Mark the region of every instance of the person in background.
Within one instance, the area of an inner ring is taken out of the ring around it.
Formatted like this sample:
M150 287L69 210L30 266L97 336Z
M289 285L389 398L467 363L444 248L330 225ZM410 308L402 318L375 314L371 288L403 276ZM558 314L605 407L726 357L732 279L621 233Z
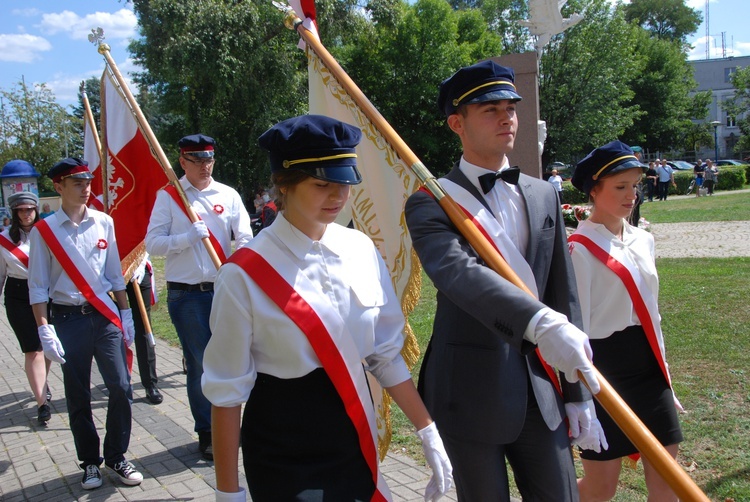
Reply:
M715 187L718 182L718 168L713 163L710 159L707 159L705 167L705 184L707 191L707 195L713 195Z
M676 187L676 183L674 181L673 169L668 164L666 159L661 159L661 161L657 160L658 165L656 170L658 181L658 195L657 200L666 201L667 199L670 186Z
M425 500L437 500L451 488L451 466L436 427L419 396L402 356L404 318L386 267L373 242L360 232L334 223L347 200L352 186L363 180L356 166L355 148L362 136L358 128L322 115L306 115L279 122L259 138L260 147L269 151L273 182L280 212L272 225L235 253L218 272L210 325L214 334L205 351L202 389L213 405L217 500L246 500L238 484L238 446L241 438L245 471L251 498L257 502L283 500L314 501L391 500L378 466L375 416L365 370L371 372L415 426L433 475L426 489ZM240 409L245 402L245 411L240 432Z
M613 141L594 150L578 163L572 181L575 187L587 194L593 205L591 216L579 224L574 234L569 238L571 256L575 271L584 329L590 338L596 367L629 406L672 456L676 457L679 443L683 439L677 415L682 408L673 391L666 361L658 307L659 282L655 264L654 237L649 233L628 224L626 220L635 202L637 189L644 167L632 154L628 146L620 141ZM636 448L597 402L596 409L609 444L608 450L599 452L584 449L581 453L584 473L578 484L581 502L610 500L615 495L623 457L638 453ZM647 459L642 457L649 500L663 502L677 501L676 495Z
M555 188L558 197L558 201L562 204L563 180L556 169L551 170L551 175L547 181L552 184Z
M695 188L695 197L699 197L702 188L704 183L704 177L707 169L705 164L700 162L696 162L694 166L693 173L694 174L696 187Z
M150 255L165 256L165 276L167 283L167 304L170 317L180 341L187 369L187 392L199 442L199 449L204 460L213 460L211 438L211 404L201 391L204 350L212 334L209 323L209 318L214 295L214 285L217 269L201 239L208 238L213 242L214 249L223 263L231 253L233 235L237 249L253 238L250 218L237 191L213 179L212 175L215 163L215 140L203 134L187 135L179 141L180 155L179 162L185 173L180 183L191 206L199 218L195 223L191 221L176 189L170 186L158 192L150 219L146 237L146 250Z
M506 458L524 500L559 502L578 500L575 471L570 446L572 440L597 449L603 441L590 394L577 379L580 370L594 392L598 392L587 335L580 330L580 316L561 207L551 184L524 174L509 165L508 154L512 151L519 125L516 110L521 97L516 90L513 70L487 60L459 70L440 85L438 107L447 116L447 125L461 140L463 155L440 184L486 231L494 245L535 296L526 293L488 267L454 225L434 198L424 191L417 191L406 201L405 216L416 253L437 290L437 304L432 335L420 370L419 389L429 412L437 424L454 470L458 498L462 501L510 501ZM563 373L558 381L553 366Z
M653 197L656 191L658 180L657 174L654 161L650 161L648 164L648 168L645 175L646 177L648 199L649 203L653 201Z
M29 276L29 295L45 357L61 364L70 425L80 465L84 472L81 485L86 491L103 485L99 466L102 461L127 485L139 485L144 478L124 456L129 446L132 421L132 389L125 351L133 342L135 333L132 312L128 305L112 217L86 206L90 195L92 175L86 162L76 158L66 158L54 165L48 173L62 199L61 208L52 216L39 220L30 233ZM108 393L103 459L100 455L100 439L93 419L91 397L91 368L94 358Z
M39 214L40 218L45 218L55 213L50 209L50 205L48 203L44 203L42 206L42 211L40 215Z
M149 337L144 324L140 308L133 308L133 314L135 329L135 340L136 354L141 382L149 402L156 405L163 402L163 396L158 388L158 376L156 370L156 357L155 346L151 343L153 339L153 334ZM133 279L127 283L126 291L130 305L137 306L138 302L134 288L136 284L139 287L144 304L149 325L151 324L151 310L153 294L153 288L152 283L153 269L147 252L133 275Z
M28 274L29 246L29 234L34 225L39 219L38 208L39 200L36 194L28 192L17 192L8 197L8 205L12 213L12 225L0 233L0 288L5 284L4 300L8 322L17 338L24 356L24 369L37 406L37 419L40 424L45 424L51 419L50 396L47 378L51 362L44 356L33 311L29 302Z
M628 218L628 222L632 225L637 226L639 225L640 217L640 206L642 205L644 198L642 188L642 184L639 184L637 191L637 197L632 211ZM642 155L642 148L639 146L632 146L632 152L638 161L642 163L641 161ZM646 167L644 164L644 168Z

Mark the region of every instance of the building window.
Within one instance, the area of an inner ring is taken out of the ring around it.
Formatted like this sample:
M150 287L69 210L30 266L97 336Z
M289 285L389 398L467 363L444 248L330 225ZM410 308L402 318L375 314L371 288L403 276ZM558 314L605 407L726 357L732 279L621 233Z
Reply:
M736 72L737 68L735 67L729 67L724 69L725 84L726 83L730 83L731 81L731 76Z
M735 117L727 113L725 122L727 127L735 127L736 125Z

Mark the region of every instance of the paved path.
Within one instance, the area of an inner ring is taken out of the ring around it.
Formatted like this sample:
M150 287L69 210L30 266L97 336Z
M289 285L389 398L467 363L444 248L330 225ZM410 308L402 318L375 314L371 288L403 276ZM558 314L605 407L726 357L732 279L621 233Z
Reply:
M23 368L23 355L5 317L5 309L0 306L0 498L3 502L32 501L57 502L76 500L107 501L212 501L215 482L214 464L202 460L198 451L197 436L193 431L193 421L188 405L180 351L157 339L157 365L164 402L157 406L150 405L146 399L135 364L133 379L134 383L133 424L128 457L145 476L141 486L125 487L109 469L103 468L104 486L88 492L80 487L82 472L78 467L63 394L62 376L59 364L53 363L49 379L53 397L51 405L54 414L46 427L37 425L36 408ZM420 501L430 475L430 470L404 455L389 453L381 467L395 501ZM94 387L92 393L95 420L103 442L106 407L105 388L96 369L93 376ZM446 500L456 500L455 492L451 492ZM241 472L241 484L247 485Z

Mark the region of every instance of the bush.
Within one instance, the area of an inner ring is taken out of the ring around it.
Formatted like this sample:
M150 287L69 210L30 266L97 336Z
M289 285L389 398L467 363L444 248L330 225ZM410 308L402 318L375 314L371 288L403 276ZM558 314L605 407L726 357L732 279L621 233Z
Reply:
M588 199L584 193L580 191L572 185L569 181L563 182L562 203L565 204L575 205L580 204L586 204L588 201Z
M719 168L718 184L715 190L735 190L742 189L747 182L750 166L737 166L733 167L723 166ZM688 171L676 171L674 177L677 187L670 187L670 194L682 195L686 193L689 184L694 177L692 172Z

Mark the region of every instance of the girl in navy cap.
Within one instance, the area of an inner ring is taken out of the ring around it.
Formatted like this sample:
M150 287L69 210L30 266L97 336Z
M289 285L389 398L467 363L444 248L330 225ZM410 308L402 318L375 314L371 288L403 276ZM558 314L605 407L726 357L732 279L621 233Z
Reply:
M587 194L594 206L590 218L581 222L569 241L576 278L585 332L589 335L595 364L602 374L674 458L677 454L678 445L683 439L677 416L682 407L672 391L658 309L658 277L655 265L654 239L651 234L627 223L626 219L634 207L644 166L636 159L630 147L618 141L614 141L593 151L578 164L572 180L573 185ZM581 501L610 500L615 494L623 457L637 455L637 450L597 402L597 413L610 447L598 453L584 449L581 454L585 476L578 481ZM676 501L678 497L644 457L644 472L650 500Z
M0 234L0 286L5 285L4 297L7 317L24 353L24 368L37 405L37 419L40 424L44 424L51 419L51 411L48 401L47 377L51 362L44 357L35 319L29 300L28 273L29 233L39 218L38 208L39 200L36 194L28 192L16 192L8 198L8 205L12 212L12 224Z
M386 267L372 241L362 233L333 223L349 198L350 186L361 182L354 150L361 137L360 129L327 117L309 115L283 121L261 135L259 145L269 151L274 189L279 212L273 223L243 248L238 250L218 272L211 318L213 336L204 353L203 392L213 404L213 436L218 500L246 500L238 484L237 450L240 439L240 407L246 403L241 432L244 466L251 498L256 502L287 500L390 500L390 495L378 468L376 419L364 369L368 370L390 394L416 427L434 474L426 489L425 500L435 500L450 489L452 469L435 426L419 396L401 354L404 319Z

